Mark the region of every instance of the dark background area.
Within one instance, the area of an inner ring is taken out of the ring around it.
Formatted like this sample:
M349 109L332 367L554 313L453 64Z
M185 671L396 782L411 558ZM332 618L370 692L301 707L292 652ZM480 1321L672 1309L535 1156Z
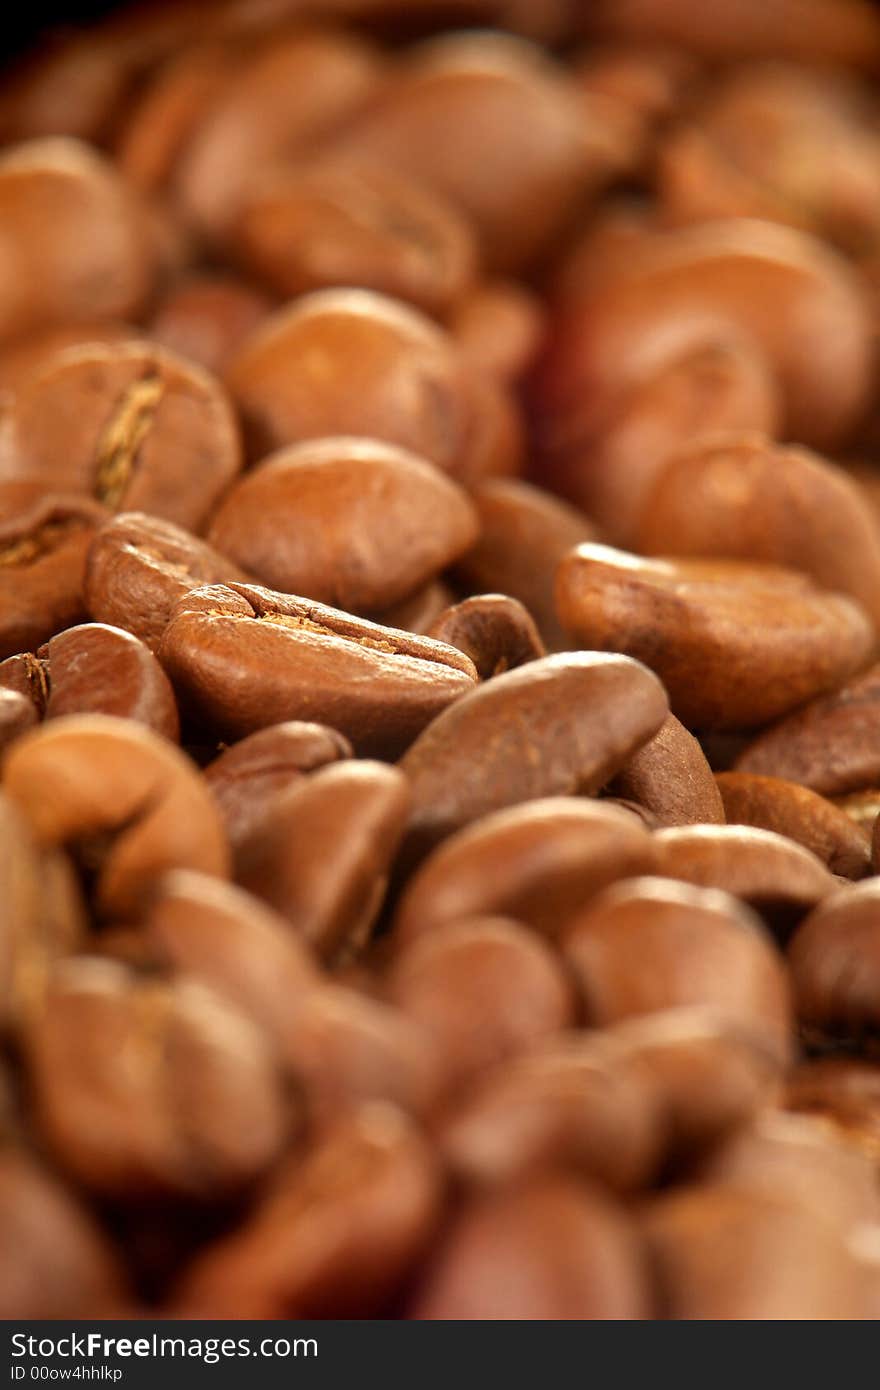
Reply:
M86 23L120 7L117 0L69 0L65 3L42 0L25 0L25 4L6 7L0 38L0 56L11 56L32 44L44 31Z

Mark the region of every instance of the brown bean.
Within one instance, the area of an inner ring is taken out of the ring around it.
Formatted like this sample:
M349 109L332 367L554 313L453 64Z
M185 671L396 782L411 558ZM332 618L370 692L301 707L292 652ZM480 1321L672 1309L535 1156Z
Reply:
M394 856L404 828L408 804L407 782L398 770L378 763L355 761L332 765L313 774L268 805L265 814L238 848L235 873L240 883L283 915L297 934L324 958L332 958L364 944L383 899Z
M144 508L181 525L198 529L241 466L240 446L235 418L222 388L207 372L160 347L135 341L115 344L86 344L51 356L14 394L0 423L0 477L38 483L45 488L91 496L111 510Z
M465 476L474 408L463 365L450 338L421 314L395 300L365 290L335 289L310 293L272 315L245 341L228 366L225 381L243 416L254 456L260 457L273 450L302 441L344 435L368 437L405 448L456 476Z
M234 254L251 273L284 298L323 288L355 285L407 301L431 314L442 314L461 297L475 277L477 256L474 234L468 221L455 205L418 180L379 165L359 164L353 167L335 167L332 161L268 174L255 183L239 210L229 235Z
M427 1245L439 1213L441 1186L435 1158L415 1128L394 1107L378 1104L364 1106L340 1124L301 1159L290 1159L248 1220L226 1237L204 1248L182 1279L175 1306L179 1313L263 1317L371 1316L377 1314L397 1290Z
M657 734L637 751L605 789L610 795L632 801L649 811L663 827L696 823L724 824L725 812L716 782L698 742L673 715L669 715Z
M556 581L557 606L561 622L578 642L592 649L622 651L654 667L667 688L674 714L685 724L700 729L738 729L756 727L837 686L869 660L874 643L872 625L863 610L847 598L818 588L806 577L781 568L732 561L648 560L602 546L582 544L561 562Z
M727 895L651 878L635 880L609 888L569 925L562 945L580 988L587 1021L600 1028L624 1019L687 1006L708 1006L784 1058L790 1047L791 1011L788 984L781 956L759 920L748 909Z
M88 548L104 513L101 506L83 499L47 496L32 501L15 520L0 521L0 659L37 648L42 642L84 617L83 580Z
M783 936L807 912L838 888L837 880L813 853L780 834L767 830L732 825L680 827L658 832L656 841L661 857L660 873L704 888L718 888L743 900L764 916Z
M777 777L801 784L822 795L837 795L874 786L880 778L880 666L872 666L866 672L838 685L831 693L819 696L759 735L737 758L733 768L740 772Z
M619 1057L607 1031L600 1034L569 1033L546 1039L481 1077L439 1117L438 1136L443 1155L457 1178L474 1187L503 1186L561 1166L622 1193L643 1186L653 1175L661 1149L662 1121L653 1083Z
M327 765L352 756L351 746L344 736L325 726L299 721L291 721L262 729L228 748L204 769L204 775L222 815L233 848L237 848L265 814L270 803L305 774Z
M171 685L156 658L138 638L120 629L101 624L84 624L55 635L40 651L48 685L45 718L53 718L70 714L101 713L136 721L173 742L179 738L179 719Z
M159 656L182 700L226 736L237 737L288 719L314 720L328 724L350 738L358 753L396 754L444 708L474 686L477 674L468 658L451 647L374 624L320 604L249 585L197 589L180 600L162 639Z
M398 603L433 579L476 540L478 520L465 494L434 467L407 451L370 440L338 438L313 441L281 451L244 476L227 494L214 516L208 533L209 542L268 587L314 599L355 613L376 613ZM389 550L388 535L396 537Z
M0 762L4 752L19 736L35 726L40 718L37 708L30 700L18 691L0 688Z
M303 1093L308 1121L317 1130L326 1129L367 1102L386 1101L415 1116L424 1116L436 1104L446 1067L432 1037L418 1021L377 999L338 984L324 983L292 1001L283 1032L281 1054L294 1082Z
M658 1126L662 1132L664 1157L676 1163L708 1150L727 1134L735 1131L776 1097L784 1070L785 1059L750 1028L711 1007L698 1006L669 1009L623 1020L601 1034L616 1050L616 1066L623 1077L634 1078L645 1087L659 1113Z
M520 1189L493 1194L470 1203L453 1222L440 1249L429 1266L409 1316L427 1320L596 1320L639 1319L650 1315L649 1294L633 1230L625 1214L606 1197L562 1176L537 1179Z
M442 612L426 634L435 640L457 648L470 657L481 679L487 679L546 656L546 650L533 620L525 607L517 600L501 594L486 594L468 598Z
M644 667L625 658L579 653L547 657L490 680L436 718L405 754L400 764L411 783L410 851L421 854L454 831L495 810L548 795L597 791L633 751L654 734L667 713L663 689Z
M819 586L854 597L877 625L880 615L880 528L867 505L844 471L801 449L779 447L758 435L708 440L684 449L668 459L648 495L635 537L635 548L642 553L681 557L727 558L782 565L809 574Z
M222 372L241 345L272 310L273 304L270 298L254 287L229 275L200 273L191 274L169 289L156 307L148 325L147 333L151 340L214 373Z
M190 760L174 746L135 722L89 713L56 719L18 740L5 759L2 785L9 798L23 811L41 845L49 846L110 838L110 845L99 844L96 902L103 913L123 915L136 908L159 872L175 867L193 868L222 878L228 871L228 848L218 812Z
M10 1147L3 1147L0 1164L0 1316L9 1320L111 1317L122 1312L129 1296L126 1276L119 1255L85 1206L81 1205L48 1168Z
M486 917L447 923L403 947L395 956L387 980L388 997L400 1010L423 1026L436 1041L444 1063L446 1084L452 1089L475 1074L529 1047L574 1022L574 1001L570 986L554 954L542 940L513 921Z
M828 1057L804 1062L790 1075L785 1098L787 1106L792 1110L815 1116L831 1126L844 1137L875 1156L880 1150L880 1064L851 1058Z
M870 870L870 847L867 833L841 809L804 787L780 779L739 772L729 772L716 775L728 822L774 831L802 845L828 866L832 873L854 879L864 877Z
M863 884L835 895L815 908L801 925L789 944L788 955L798 1016L807 1025L829 1035L857 1036L875 1031L880 1023L880 881L872 879Z
M111 165L100 154L74 139L33 140L6 150L0 162L0 207L5 289L0 317L0 337L5 339L49 324L108 318L134 318L149 296L154 270L147 220L144 212Z
M201 540L169 522L141 512L125 512L107 521L97 532L89 550L85 582L86 603L92 618L130 630L155 651L178 600L192 589L202 585L244 581L248 577L235 564Z
M814 1211L783 1196L752 1193L730 1186L708 1184L683 1188L657 1200L646 1213L643 1230L657 1282L660 1315L671 1320L833 1320L859 1317L864 1295L858 1265L845 1244L844 1235L822 1211Z
M539 298L517 281L498 279L478 284L460 300L449 322L463 360L474 370L508 383L518 382L533 364L539 352L545 331L545 314Z
M652 872L659 861L651 837L623 810L587 799L556 797L533 800L490 814L459 831L434 850L408 882L398 906L395 921L395 940L402 942L432 936L439 927L463 918L497 915L518 919L551 938L557 937L568 920L585 905L594 894L619 879Z
M457 562L456 575L475 592L502 592L518 599L529 609L551 651L567 646L567 639L559 624L554 604L554 582L557 564L574 545L595 539L595 530L588 518L550 494L517 479L498 478L482 483L472 494L482 528L477 543Z
M602 154L589 151L576 92L564 75L535 49L500 35L459 34L432 41L413 52L368 111L330 146L332 156L358 166L365 162L409 173L446 197L468 217L477 231L483 258L491 269L502 272L519 268L533 260L563 226L578 197L605 177ZM459 157L462 148L468 148L468 160Z
M288 1133L286 1107L275 1063L260 1034L250 1022L197 983L139 983L116 963L83 957L55 970L41 1010L31 1019L23 1041L37 1127L59 1165L86 1186L105 1195L168 1194L214 1197L239 1189L260 1175L279 1156Z
M308 154L340 124L353 116L377 91L381 77L380 57L359 38L316 29L266 39L224 80L216 98L207 105L174 165L174 192L189 219L209 238L222 241L242 204L255 174L303 154Z

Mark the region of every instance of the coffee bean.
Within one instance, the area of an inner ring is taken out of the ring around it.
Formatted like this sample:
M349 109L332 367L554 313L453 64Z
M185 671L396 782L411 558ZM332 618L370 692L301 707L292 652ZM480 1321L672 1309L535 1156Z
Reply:
M469 598L441 613L429 629L428 636L459 649L469 656L482 679L487 679L545 656L546 650L534 623L526 608L515 599L499 594L488 594Z
M650 1298L633 1228L622 1209L574 1181L561 1176L539 1179L517 1191L496 1193L472 1203L457 1216L428 1271L409 1316L426 1320L481 1320L502 1318L552 1320L637 1319L650 1316Z
M532 365L539 351L545 330L544 314L540 300L516 281L498 279L477 285L459 301L450 324L462 357L476 370L509 383L518 382Z
M872 1061L829 1057L803 1062L790 1076L786 1090L786 1103L792 1110L815 1116L829 1124L844 1137L870 1153L875 1152L880 1135L880 1065Z
M597 791L637 748L657 731L667 712L663 688L643 666L626 658L582 653L544 658L489 681L434 720L403 757L400 764L412 786L411 851L421 854L452 832L493 811L548 795Z
M165 631L158 654L183 702L224 736L239 737L269 725L296 718L329 724L350 739L359 753L395 755L446 706L474 687L477 675L468 657L442 644L383 627L317 603L248 585L197 589L180 600Z
M726 895L654 879L640 879L608 889L571 923L564 937L564 951L579 984L587 1021L600 1028L624 1019L686 1006L709 1006L785 1058L792 1015L783 960L759 921L743 906Z
M217 1316L237 1310L253 1317L303 1317L368 1316L379 1313L399 1287L424 1250L433 1231L440 1204L440 1179L436 1159L420 1134L394 1107L377 1103L364 1106L340 1123L302 1158L291 1158L276 1176L274 1184L243 1226L204 1251L184 1274L174 1306L187 1316L210 1310Z
M198 367L156 346L135 341L113 344L88 344L60 352L42 362L13 395L0 425L0 478L40 483L46 489L90 496L112 511L143 508L180 525L200 529L218 498L238 472L241 463L237 424L220 384Z
M352 756L351 746L341 734L324 726L297 721L290 721L260 730L228 748L205 769L205 778L222 815L231 844L235 848L242 844L264 815L271 802L299 780L303 774Z
M248 336L272 310L272 301L259 290L230 276L193 274L170 289L157 306L148 328L149 337L174 353L198 364L210 372L220 373Z
M878 983L880 979L880 897L877 881L873 879L847 892L835 895L815 908L792 937L788 950L798 1016L805 1024L831 1035L855 1036L875 1030L880 1022Z
M48 689L44 716L51 718L72 714L107 714L135 721L173 741L179 737L179 722L173 692L164 671L148 648L132 634L103 624L85 624L55 635L40 652Z
M356 613L377 613L392 606L426 585L474 542L478 523L465 494L435 468L404 450L366 440L340 438L315 441L282 451L247 474L228 494L215 514L208 533L209 542L268 587L314 599ZM388 549L389 532L397 538L393 550Z
M327 960L361 947L368 937L384 896L390 870L405 824L408 802L406 780L396 769L377 763L359 761L328 766L292 787L268 805L265 814L236 849L236 877L240 883L287 918L296 933Z
M169 522L138 511L116 515L98 530L89 548L85 582L85 601L93 619L121 627L141 638L153 651L157 648L178 599L200 585L236 582L247 578L235 564L201 540Z
M265 1171L283 1149L287 1130L286 1109L277 1070L258 1030L202 986L184 982L170 985L136 981L116 963L83 957L55 970L40 1011L31 1019L23 1042L39 1131L61 1165L89 1188L105 1195L174 1194L211 1197L240 1188Z
M89 545L104 514L101 507L85 500L47 496L42 500L33 500L15 520L0 521L0 659L35 648L56 633L84 618L83 578Z
M135 908L160 871L174 867L194 868L223 878L228 868L228 848L218 812L189 759L165 740L134 722L95 713L55 719L18 740L5 759L2 789L23 812L40 843L47 846L91 842L98 851L97 901L104 914L124 914ZM109 844L95 845L95 841L109 836Z
M451 836L430 855L410 879L402 895L395 918L395 939L403 943L431 935L445 924L472 917L497 915L514 917L552 938L557 937L569 919L597 892L617 880L652 872L660 861L652 839L626 812L602 802L570 797L535 799L481 818Z
M802 845L828 866L831 872L847 878L861 878L870 871L870 848L867 834L841 809L804 787L776 778L768 778L740 772L717 774L717 781L729 823L752 826L776 832Z
M863 666L870 657L874 640L867 614L847 598L817 588L804 576L779 568L732 561L647 560L602 546L582 545L568 555L558 569L556 586L557 608L563 625L579 643L592 649L621 651L654 667L668 689L674 714L687 725L703 729L739 729L759 726L832 689Z
M796 782L826 796L858 791L873 786L880 778L880 763L876 733L880 726L880 667L874 666L852 680L839 682L833 691L810 702L758 736L736 759L735 771L781 778Z
M718 788L698 742L673 715L669 715L657 734L639 749L609 784L607 790L611 795L631 800L652 814L660 825L671 826L697 823L724 824L725 811Z

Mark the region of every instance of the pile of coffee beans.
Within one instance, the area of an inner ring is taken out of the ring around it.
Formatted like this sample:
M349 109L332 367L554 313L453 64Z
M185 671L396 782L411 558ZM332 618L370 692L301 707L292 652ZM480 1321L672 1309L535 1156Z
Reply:
M0 1313L2 1318L841 1319L880 1318L880 10L860 0L182 0L126 13L38 48L0 86Z

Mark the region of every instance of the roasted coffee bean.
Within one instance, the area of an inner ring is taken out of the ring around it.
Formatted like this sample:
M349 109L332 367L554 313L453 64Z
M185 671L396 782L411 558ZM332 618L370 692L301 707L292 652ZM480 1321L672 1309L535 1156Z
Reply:
M675 1163L707 1150L725 1135L736 1130L777 1096L785 1061L774 1048L756 1036L753 1029L708 1006L672 1009L624 1020L602 1035L619 1051L615 1063L621 1075L639 1080L658 1109L665 1158Z
M53 718L70 714L107 714L134 721L173 741L179 738L179 722L173 692L164 671L148 648L137 638L124 630L101 624L84 624L55 635L37 654L45 686L44 717ZM3 665L0 665L0 683L3 678Z
M0 390L5 400L13 397L31 377L38 373L59 353L92 344L112 345L126 343L137 337L137 330L130 325L114 320L96 320L61 324L42 328L14 339L0 350Z
M666 685L674 714L684 723L700 729L739 729L760 726L840 684L868 661L874 644L873 628L865 612L848 598L817 588L807 577L785 569L732 561L648 560L602 546L582 544L561 562L556 581L557 607L562 624L585 648L621 651L652 666Z
M249 585L197 589L180 600L164 634L158 654L184 704L224 736L235 738L289 719L313 720L330 725L349 738L359 753L395 756L442 710L474 687L477 677L471 660L453 648L363 620L324 605Z
M99 505L80 499L47 495L44 499L33 499L14 520L0 521L0 659L25 651L32 651L43 642L85 616L83 582L87 553L96 529L105 514Z
M39 1006L53 962L81 948L86 936L85 912L72 869L62 852L41 850L22 814L8 797L0 791L0 881L5 886L0 906L0 1019L4 1027Z
M354 114L377 93L382 75L380 56L357 38L315 29L264 40L250 57L224 79L213 100L208 101L176 161L173 176L174 192L187 216L210 239L222 241L243 204L255 175L280 163L314 152L316 145Z
M864 790L832 798L832 804L845 813L848 818L867 833L870 839L880 812L880 789L869 788Z
M240 1228L203 1250L183 1277L174 1306L178 1315L245 1316L261 1318L363 1316L377 1315L400 1287L427 1246L440 1212L441 1182L436 1159L420 1134L393 1106L378 1104L364 1106L337 1126L303 1157L289 1159L256 1209Z
M61 1167L92 1190L107 1195L174 1194L213 1198L242 1187L263 1173L282 1152L290 1125L276 1063L257 1028L208 990L194 983L140 982L114 962L84 957L56 968L39 1011L30 1019L23 1041L37 1127Z
M820 903L801 925L789 944L788 954L798 1015L802 1022L826 1034L850 1037L873 1033L880 1025L880 882L873 879Z
M540 938L514 922L496 917L445 923L407 945L394 958L387 981L388 997L403 1013L419 1022L436 1041L444 1062L447 1085L455 1085L569 1025L574 1019L574 1000L571 988L556 957Z
M330 960L364 945L381 905L394 857L404 829L409 801L406 780L398 770L378 763L355 761L327 766L268 803L264 814L236 850L236 877L240 883L287 918L296 933L323 957Z
M465 368L452 339L418 312L388 297L361 290L341 289L312 292L270 316L243 344L226 369L226 383L242 414L255 458L288 444L340 435L369 437L405 448L457 477L469 477L477 447L474 399Z
M724 894L648 878L617 885L604 892L567 928L563 948L579 985L587 1022L601 1028L627 1018L695 1005L711 1007L722 1017L784 1057L790 1048L791 1006L783 960L759 920L745 907Z
M663 219L676 224L733 215L758 217L802 227L855 252L872 243L880 226L880 177L877 164L878 144L869 115L868 93L847 76L808 71L793 64L759 63L736 70L660 146L658 175Z
M843 260L823 244L794 229L747 219L729 219L641 238L638 252L560 309L535 381L534 396L544 447L551 456L570 456L598 439L632 388L690 352L718 344L744 346L764 357L783 396L783 435L817 448L830 447L854 428L869 399L871 353L867 310L856 280Z
M783 936L807 912L835 891L839 885L831 873L812 852L780 834L768 830L731 825L682 827L660 831L655 839L660 853L660 873L703 888L721 889L746 902L763 915Z
M114 344L87 344L60 352L49 358L15 390L0 423L0 477L13 481L38 482L44 489L91 496L111 511L142 508L184 526L198 529L241 466L237 424L221 386L201 368L155 345L134 341Z
M94 150L74 139L33 140L7 149L0 160L0 200L5 291L0 322L0 338L7 339L50 324L137 316L150 294L155 266L146 214L110 164Z
M399 602L428 583L475 542L478 520L465 494L434 467L402 449L368 440L340 438L309 442L283 451L253 469L227 493L208 530L208 541L268 587L326 603L354 613L377 613ZM389 534L395 537L393 549L388 546Z
M593 524L574 508L527 483L512 479L498 478L483 483L472 493L481 526L478 542L457 564L456 575L474 592L502 592L518 599L530 610L550 650L559 650L569 643L557 620L554 597L554 583L557 565L573 546L596 538Z
M790 1076L786 1090L786 1103L791 1110L815 1116L830 1125L844 1137L875 1156L880 1152L880 1064L848 1058L823 1058L802 1063Z
M633 1227L625 1213L604 1196L573 1180L561 1176L537 1179L519 1189L492 1194L472 1202L452 1222L409 1311L412 1318L430 1320L609 1320L650 1318L650 1294Z
M287 1021L282 1034L281 1055L304 1099L308 1122L318 1131L328 1128L369 1101L388 1101L413 1115L426 1116L436 1104L448 1068L429 1031L418 1021L378 1000L341 985L324 984L305 993L288 1007Z
M4 1145L0 1158L0 1310L4 1319L104 1318L124 1315L130 1297L122 1259L89 1212L46 1167L24 1153Z
M230 276L193 274L169 290L157 306L148 326L148 337L176 354L199 364L210 372L220 373L247 337L272 310L272 300L254 287Z
M709 765L698 742L673 715L669 715L658 733L642 747L608 785L606 790L612 796L630 800L650 813L660 825L671 826L699 823L724 824L725 810Z
M668 712L663 688L645 667L624 657L579 653L548 657L492 679L437 717L406 753L400 763L411 784L410 848L420 854L454 831L490 812L543 796L597 791L641 744L656 732Z
M237 257L252 274L284 298L323 288L356 285L408 301L429 313L442 314L462 296L475 277L477 258L474 231L456 207L426 185L381 166L334 167L332 163L267 174L251 189L231 229L230 240Z
M450 320L450 327L463 359L476 371L510 383L520 380L532 365L539 352L545 329L544 313L540 300L515 280L489 280L476 286L460 300Z
M747 431L778 432L781 416L781 394L763 355L736 340L714 341L691 348L647 378L629 387L595 444L579 447L548 462L548 480L595 518L604 535L614 543L640 550L639 525L649 510L652 493L669 460L697 439Z
M160 871L176 867L191 868L222 877L227 873L229 853L220 815L190 760L170 743L135 722L95 713L55 719L18 740L5 758L2 788L27 818L39 843L45 846L90 844L97 857L96 903L105 914L124 914L136 908Z
M17 691L0 687L0 761L4 751L22 734L35 726L39 721L39 713L36 706L26 697Z
M655 1171L662 1139L662 1119L651 1077L645 1078L618 1056L609 1033L582 1034L571 1032L541 1041L480 1078L441 1116L439 1130L440 1147L455 1176L465 1183L479 1187L504 1186L550 1169L565 1168L623 1193L644 1185Z
M459 831L434 850L407 883L395 916L395 940L404 943L433 935L442 925L472 917L499 915L519 920L552 938L559 936L567 921L587 903L593 895L615 881L652 872L660 861L652 839L627 812L602 802L570 797L536 799L490 814Z
M641 553L680 557L738 559L785 566L809 574L819 586L854 597L877 625L880 612L880 527L847 474L805 451L777 446L757 435L710 440L681 451L666 462L648 496L636 535L635 546Z
M832 1320L860 1318L865 1295L858 1264L837 1227L824 1212L812 1210L785 1196L752 1193L732 1185L708 1183L682 1188L656 1200L644 1216L643 1231L657 1282L660 1315L673 1320Z
M427 636L459 649L469 656L482 679L487 679L545 656L546 650L533 620L524 606L517 600L501 594L487 594L468 598L441 613L429 629Z
M870 846L868 834L838 807L806 788L780 779L739 772L717 774L717 781L728 822L733 825L746 825L776 832L802 845L828 866L832 873L848 878L863 878L870 871Z
M89 549L85 583L85 601L92 618L124 628L139 637L153 650L157 648L177 601L190 590L204 585L243 581L248 577L232 562L199 539L171 523L145 513L133 512L117 515L99 529Z
M564 225L579 197L603 180L606 172L601 154L589 149L587 126L573 85L534 48L499 35L459 35L428 43L412 53L369 108L330 145L331 156L358 167L365 163L404 172L423 181L462 210L477 230L483 259L495 271L515 270L532 261ZM459 156L464 147L470 154L466 161Z
M291 721L262 729L228 748L205 768L205 778L220 809L231 844L236 847L244 841L263 816L273 799L300 780L302 775L351 756L352 752L350 742L335 730L316 724Z
M801 1203L808 1209L821 1211L845 1228L861 1221L876 1222L880 1216L880 1194L877 1189L875 1160L816 1118L768 1110L731 1136L710 1155L700 1167L700 1178L735 1185L757 1195L778 1196Z
M234 886L196 872L177 870L164 875L156 885L130 943L147 965L203 983L251 1020L280 1048L298 1000L318 985L319 971L309 952L283 919L258 900Z
M781 778L798 783L826 796L837 795L875 786L880 778L880 666L872 666L869 670L849 681L839 683L831 693L818 697L757 737L736 760L735 771Z

